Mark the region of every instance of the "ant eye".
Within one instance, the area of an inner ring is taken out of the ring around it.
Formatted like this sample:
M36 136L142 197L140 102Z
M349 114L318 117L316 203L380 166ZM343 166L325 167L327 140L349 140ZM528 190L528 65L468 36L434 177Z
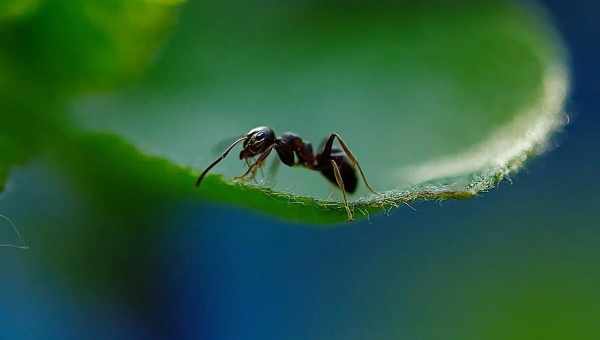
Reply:
M260 143L264 141L265 138L264 133L260 132L258 133L254 136L254 140L256 143Z

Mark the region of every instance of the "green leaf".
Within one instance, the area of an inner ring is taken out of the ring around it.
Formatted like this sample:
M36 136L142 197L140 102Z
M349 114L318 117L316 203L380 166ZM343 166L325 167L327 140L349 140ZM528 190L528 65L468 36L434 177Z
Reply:
M281 167L277 176L257 183L234 183L231 179L244 169L234 153L214 170L199 189L192 187L197 174L219 154L215 146L258 125L272 126L278 134L290 129L317 146L330 132L339 132L356 155L371 183L382 195L370 195L361 183L351 205L357 218L417 200L463 199L490 189L510 173L519 169L531 155L538 154L565 119L562 109L568 83L561 45L540 8L499 1L481 4L419 5L406 2L391 5L304 1L265 5L246 1L192 2L185 5L174 31L157 55L156 51L173 24L178 1L12 1L10 6L0 7L0 32L4 38L0 52L0 97L8 114L0 132L0 183L4 183L10 168L44 151L81 183L82 190L101 206L115 212L126 207L143 213L144 209L182 199L223 202L255 209L295 222L330 223L348 219L337 190L319 174L304 169ZM66 106L71 116L65 119Z
M190 169L176 165L164 159L144 154L122 139L111 134L74 134L60 140L56 140L51 149L50 158L56 161L56 165L65 169L71 179L76 181L92 206L103 208L108 216L128 216L128 219L134 221L147 215L149 211L156 211L170 204L183 201L206 200L231 203L244 207L261 211L293 221L300 221L308 223L330 223L346 221L346 212L337 204L330 206L309 198L287 195L263 188L227 182L221 176L210 176L203 185L203 190L198 190L193 186L197 175Z
M4 0L0 5L0 23L7 21L16 20L31 13L36 9L40 2L40 0Z
M522 166L529 157L542 151L551 134L564 123L563 107L568 81L560 44L541 9L502 1L484 3L421 5L412 4L355 6L308 1L264 6L243 2L230 1L215 3L192 2L186 7L177 30L155 64L137 84L105 95L86 98L75 105L73 111L78 124L92 130L109 131L125 137L145 154L164 158L187 169L189 189L182 180L177 191L190 192L194 176L216 157L215 146L256 126L268 125L278 133L291 130L317 145L331 132L339 132L358 158L371 183L383 195L369 195L362 184L351 205L358 216L411 201L425 199L467 198L489 189ZM325 208L342 220L345 213L334 188L320 174L297 168L281 168L275 181L266 179L259 187L233 184L231 178L245 170L235 154L218 166L199 190L201 197L255 208L292 220L318 222L323 216L311 213ZM267 193L273 197L268 201L256 198ZM154 171L156 178L165 174Z

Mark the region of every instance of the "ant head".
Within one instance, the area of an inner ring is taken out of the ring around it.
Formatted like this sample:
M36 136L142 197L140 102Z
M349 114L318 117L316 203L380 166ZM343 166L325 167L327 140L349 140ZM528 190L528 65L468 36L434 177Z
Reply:
M258 127L249 131L246 135L246 139L243 144L243 149L240 153L240 159L243 159L253 157L262 153L269 147L275 143L276 139L274 131L268 127Z

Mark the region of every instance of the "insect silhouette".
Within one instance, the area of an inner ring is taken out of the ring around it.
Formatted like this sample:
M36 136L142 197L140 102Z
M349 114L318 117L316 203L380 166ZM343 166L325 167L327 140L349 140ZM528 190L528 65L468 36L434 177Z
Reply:
M315 154L311 144L292 132L286 132L277 138L272 128L262 126L252 129L244 136L238 139L226 148L222 155L214 161L201 173L196 182L198 187L208 172L228 155L231 150L242 141L243 147L239 155L240 160L245 160L248 165L247 171L236 179L254 178L258 169L262 167L264 162L273 150L275 150L281 162L288 166L299 166L319 172L340 189L349 220L353 218L352 213L345 193L355 193L358 182L356 168L365 184L372 193L377 194L369 184L359 163L342 138L336 133L332 133L326 138L319 151ZM335 148L333 144L336 138L342 150ZM251 165L249 160L253 158L258 157Z

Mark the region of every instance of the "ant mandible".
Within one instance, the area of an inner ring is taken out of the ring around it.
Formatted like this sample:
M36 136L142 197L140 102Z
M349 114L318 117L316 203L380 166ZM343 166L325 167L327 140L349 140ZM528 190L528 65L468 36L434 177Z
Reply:
M228 154L238 143L243 142L243 148L239 154L239 158L246 161L249 166L248 171L235 179L243 179L250 175L252 179L274 148L282 163L288 166L302 166L308 169L318 171L341 190L344 203L349 219L352 220L352 213L346 197L346 193L355 193L358 181L355 170L357 168L366 186L372 193L377 194L369 184L357 160L345 143L337 133L331 133L325 141L321 150L315 155L311 143L303 141L299 136L291 132L287 132L277 138L272 128L262 126L252 129L244 136L240 138L227 147L221 156L208 166L197 179L195 186L199 186L207 173L228 155ZM332 147L336 138L343 150ZM249 164L248 159L259 156L253 164Z

